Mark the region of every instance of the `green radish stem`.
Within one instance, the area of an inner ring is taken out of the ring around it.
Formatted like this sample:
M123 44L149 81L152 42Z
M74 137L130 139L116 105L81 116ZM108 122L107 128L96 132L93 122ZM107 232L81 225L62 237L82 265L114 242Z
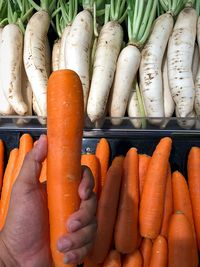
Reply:
M141 120L142 124L142 128L145 129L146 127L146 121L145 116L146 116L143 102L142 97L140 92L140 88L139 87L138 82L136 82L136 91L138 102L140 113L142 118Z

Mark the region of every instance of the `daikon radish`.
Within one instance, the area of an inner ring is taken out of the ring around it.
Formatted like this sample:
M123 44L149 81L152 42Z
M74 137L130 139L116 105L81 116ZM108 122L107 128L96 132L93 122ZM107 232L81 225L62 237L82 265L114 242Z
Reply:
M60 45L61 41L62 40L58 39L54 42L52 53L52 70L55 71L59 69L59 61L60 49Z
M200 57L199 52L199 48L196 42L195 45L193 57L192 67L193 79L195 83L197 72L198 72L199 64L199 60L200 62L199 57Z

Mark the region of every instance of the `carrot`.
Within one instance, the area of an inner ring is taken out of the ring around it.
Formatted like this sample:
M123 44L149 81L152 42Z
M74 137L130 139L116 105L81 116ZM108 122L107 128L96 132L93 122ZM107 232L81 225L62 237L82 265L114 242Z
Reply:
M144 185L145 177L147 170L151 157L145 154L139 154L139 183L140 199L141 199L143 187Z
M97 218L98 226L94 244L91 255L92 259L95 263L102 263L105 259L110 249L112 243L114 227L116 220L118 204L120 192L121 181L123 166L124 157L120 156L115 157L107 173L105 183L98 203L97 214Z
M82 139L84 120L84 111L83 92L81 82L78 76L74 71L68 70L58 70L51 74L48 82L47 95L47 111L48 115L47 124L48 149L47 162L47 188L49 213L50 231L50 244L53 260L55 267L74 266L76 265L65 265L63 261L63 254L58 251L56 246L58 238L66 234L66 223L69 216L79 208L80 200L78 193L78 188L81 178L81 155Z
M143 267L149 267L150 262L151 258L152 250L152 243L151 239L145 238L143 238L140 248L140 250L143 260Z
M122 180L121 185L119 205L117 218L115 228L114 238L115 242L115 246L118 251L124 254L127 253L132 253L137 247L138 235L137 230L138 232L138 213L139 199L138 164L138 156L136 148L131 148L127 153L125 159L124 159Z
M152 253L152 254L149 267L167 267L168 265L168 251L167 242L165 238L163 236L159 235L155 240L153 244Z
M196 241L196 235L195 230L193 217L192 208L189 191L188 186L184 177L180 172L176 171L172 174L172 190L173 196L174 212L178 211L176 210L183 212L187 218L191 225L195 241ZM196 255L196 259L198 262L198 255ZM197 242L196 245L197 247Z
M164 208L163 219L161 229L161 235L167 238L168 233L169 221L171 216L173 212L173 207L172 190L171 172L170 164L168 170L167 182L165 196L165 201Z
M97 145L95 153L96 157L99 159L100 165L100 178L99 193L101 193L102 188L105 182L107 171L109 166L110 150L109 144L107 140L108 139L103 138L102 137Z
M120 253L116 250L111 250L107 256L103 264L103 267L121 267L121 257Z
M33 141L32 137L28 134L23 134L20 139L19 145L19 149L17 159L15 165L14 163L14 168L10 177L10 183L9 181L10 186L8 189L7 197L6 198L5 203L5 207L1 222L0 229L2 228L5 222L9 206L11 193L12 191L13 186L19 174L24 161L25 157L30 150L32 149L33 145Z
M47 180L47 159L45 159L42 164L42 167L39 179L40 183L46 182Z
M188 179L189 189L192 207L196 234L197 241L199 250L200 250L200 204L199 206L200 200L200 148L198 147L192 147L189 153L187 167L188 175Z
M4 167L4 145L3 140L0 139L0 193L1 193L3 181Z
M172 140L168 137L166 137L161 139L154 152L149 163L148 169L147 171L143 189L142 196L140 204L139 216L140 232L143 237L154 239L159 235L163 217L164 204L165 196L165 192L167 179L168 163L169 158L172 144Z
M194 237L191 224L189 222L186 216L181 212L175 212L177 213L173 214L170 221L168 237L168 251L169 249L168 258L168 266L171 267L197 267L195 256L197 252L196 250L196 246Z
M13 148L15 149L11 150L8 161L5 171L3 181L2 191L1 195L0 210L0 228L1 230L4 224L4 214L6 211L6 204L8 201L8 200L10 197L12 185L12 179L11 179L14 168L18 157L18 148Z
M100 164L98 159L94 154L88 153L87 154L83 154L81 157L81 165L85 165L85 166L89 167L93 175L94 181L94 187L93 191L97 194L98 197L99 193L98 188L99 188L100 170Z
M130 254L126 254L123 260L123 262L122 266L125 267L142 267L143 265L142 256L139 250L138 250L134 251L134 252Z

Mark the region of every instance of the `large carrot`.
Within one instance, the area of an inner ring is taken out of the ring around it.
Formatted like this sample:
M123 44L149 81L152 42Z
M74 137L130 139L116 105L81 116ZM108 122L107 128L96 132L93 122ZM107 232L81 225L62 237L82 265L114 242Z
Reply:
M190 223L185 215L181 212L175 212L177 213L173 214L170 221L168 237L168 251L169 249L168 258L168 266L171 267L197 267L195 256L197 252L196 250L196 246L194 237L191 224Z
M84 109L83 94L81 82L77 74L70 70L59 70L52 73L48 81L47 106L48 117L47 121L48 153L47 158L47 186L48 200L50 231L50 244L55 267L74 266L76 265L65 265L63 261L63 254L58 251L56 246L58 238L66 234L66 222L70 215L78 209L80 204L80 199L78 193L78 188L81 178L81 155L82 139L84 120Z
M12 185L12 174L17 160L18 154L18 148L13 148L15 149L11 150L8 161L5 171L3 181L2 191L1 195L0 210L0 228L1 230L4 224L4 214L6 211L7 206L6 206L11 193Z
M127 253L131 253L137 248L138 234L138 217L139 195L138 168L138 154L136 148L131 148L127 153L125 159L124 159L122 180L121 184L120 197L118 211L117 219L116 221L114 237L115 241L115 246L118 251L124 254Z
M42 164L42 167L39 179L40 182L42 183L47 181L47 159L45 159Z
M91 256L95 263L103 263L107 255L110 250L113 238L114 225L115 225L117 213L118 204L120 192L121 181L123 166L124 157L120 156L115 157L107 173L105 184L104 184L98 204L97 213L97 218L98 226L93 248Z
M85 165L85 166L89 167L93 175L94 181L94 187L93 191L97 194L98 197L99 193L99 190L98 192L99 187L100 173L100 165L99 160L95 155L90 153L86 153L81 156L81 165Z
M173 212L173 206L172 189L171 172L170 164L168 170L167 182L165 196L165 201L164 208L163 219L161 229L161 235L167 238L168 234L168 230L170 218Z
M196 241L196 235L195 230L193 217L192 208L189 191L187 183L184 177L180 172L176 171L172 174L172 188L173 198L174 212L178 211L176 210L183 212L187 218L191 225L195 241ZM198 255L196 255L196 260L198 263ZM197 242L196 245L197 247Z
M139 250L137 250L132 253L128 254L126 254L123 260L123 262L122 266L125 267L142 267L143 265L142 255L141 254Z
M145 238L143 238L140 248L140 250L143 260L143 267L149 267L150 262L152 253L152 244L153 246L151 239Z
M139 183L140 199L141 199L142 192L144 184L146 174L147 170L151 157L146 154L139 154Z
M107 256L103 264L103 267L121 267L121 257L120 253L116 250L111 250Z
M189 189L192 206L194 221L198 246L198 247L200 251L200 148L198 147L192 147L189 153L187 166L188 174L188 179Z
M3 227L4 224L6 219L8 208L9 208L10 198L13 186L18 176L24 161L25 157L30 150L32 149L33 145L33 141L32 137L28 134L23 134L20 139L19 146L19 150L16 162L14 165L14 170L13 168L12 174L10 178L11 179L10 184L9 191L8 189L7 197L5 203L5 208L4 213L2 217L0 228Z
M107 140L108 139L103 138L102 137L97 145L95 153L97 158L99 159L100 165L100 178L99 193L101 193L101 189L103 186L104 185L107 172L109 166L110 150L109 144Z
M149 267L167 267L168 265L168 251L167 242L165 238L163 236L159 235L154 241L152 250L152 254L150 263Z
M0 193L1 193L3 181L4 167L4 145L3 140L0 139Z
M154 152L151 158L147 171L143 189L142 196L140 204L139 216L140 232L143 237L154 239L159 235L163 217L165 193L167 178L168 164L172 143L171 138L167 137L161 139Z

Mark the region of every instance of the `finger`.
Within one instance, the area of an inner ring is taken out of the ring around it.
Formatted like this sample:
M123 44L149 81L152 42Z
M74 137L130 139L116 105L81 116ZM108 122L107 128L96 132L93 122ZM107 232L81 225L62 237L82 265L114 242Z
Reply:
M88 254L92 247L92 243L89 243L84 246L78 249L76 249L72 251L68 252L64 254L64 263L67 264L81 264L83 260Z
M38 184L39 182L39 177L41 169L41 165L47 154L47 139L45 135L41 135L37 143L33 148L26 156L24 160L23 164L18 177L17 180L20 183L24 183L29 185L32 184Z
M84 166L82 166L82 178L81 182L79 186L79 195L82 200L84 200L88 199L92 192L94 187L94 181L93 176L91 171L88 167Z
M67 223L67 228L69 232L73 232L76 231L81 228L84 227L90 223L95 215L96 214L97 202L96 194L94 193L93 192L88 200L83 200L81 203L79 210L71 215L68 220Z
M80 248L93 241L96 232L97 226L96 219L94 219L92 223L89 225L75 232L62 237L58 240L57 246L59 251L63 253L65 253L71 250L74 250Z

